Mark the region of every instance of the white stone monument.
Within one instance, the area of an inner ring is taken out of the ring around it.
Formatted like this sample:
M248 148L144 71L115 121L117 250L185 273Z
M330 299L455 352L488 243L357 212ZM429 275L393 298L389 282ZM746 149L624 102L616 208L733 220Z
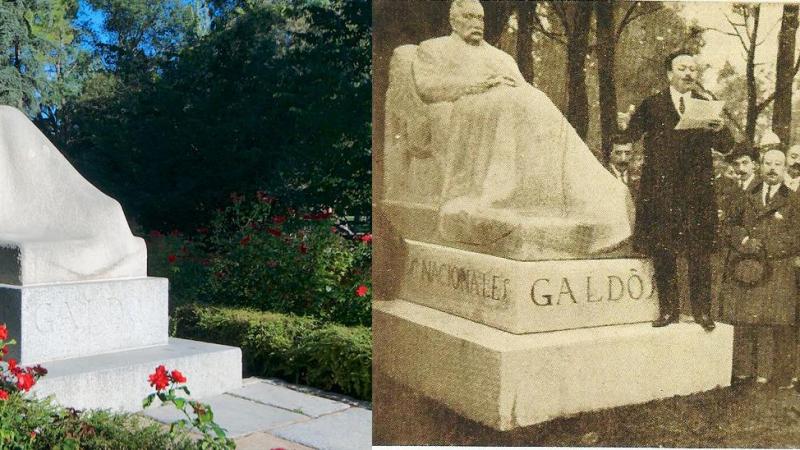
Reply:
M374 214L384 216L404 245L380 261L392 260L396 285L389 298L375 299L373 325L375 370L473 420L501 430L530 425L561 416L707 390L730 383L733 329L721 323L712 334L695 325L683 323L657 329L650 325L659 313L650 260L630 256L626 242L632 231L632 203L626 187L605 170L546 95L525 82L511 57L486 43L474 22L483 12L454 10L452 35L397 48L392 55L386 105L386 126L381 160L384 181ZM460 8L481 8L476 2L464 1Z
M78 408L106 408L129 411L141 410L141 401L151 390L146 377L160 364L183 371L195 398L216 394L239 387L241 383L241 353L237 348L178 339L168 337L168 279L148 277L146 273L147 251L143 240L132 235L119 203L98 190L81 176L23 113L9 106L0 106L0 323L6 323L10 334L19 344L10 348L10 355L24 365L41 363L50 372L33 388L38 397L53 394L59 403Z

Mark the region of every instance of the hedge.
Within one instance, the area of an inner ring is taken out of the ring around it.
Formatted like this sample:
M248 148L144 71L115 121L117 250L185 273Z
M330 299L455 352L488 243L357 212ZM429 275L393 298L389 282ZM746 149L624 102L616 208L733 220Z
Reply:
M348 395L365 400L371 400L372 337L370 328L362 326L349 327L323 322L313 318L251 310L188 304L177 308L173 316L174 335L183 338L200 340L240 347L242 351L244 370L250 375L281 378L286 380Z

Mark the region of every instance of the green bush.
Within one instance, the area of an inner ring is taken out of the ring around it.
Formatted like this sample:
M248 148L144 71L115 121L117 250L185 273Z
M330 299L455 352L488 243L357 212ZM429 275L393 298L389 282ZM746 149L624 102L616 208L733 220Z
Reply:
M195 301L226 306L234 306L314 317L347 325L369 325L371 321L370 269L371 261L371 235L366 235L359 239L349 239L336 232L330 212L300 214L290 208L276 208L274 199L261 192L252 199L246 201L243 196L234 195L230 207L217 212L209 227L201 227L196 238L186 239L176 232L165 235L157 231L149 233L150 274L170 277L173 303L177 305Z
M168 449L193 449L198 447L188 437L186 433L171 434L159 425L148 421L142 417L128 414L114 414L103 411L90 411L82 412L54 405L48 400L32 400L24 398L19 393L13 393L7 400L0 402L0 449L116 449L157 450Z
M175 336L192 339L200 339L217 343L237 346L242 349L244 369L252 375L274 377L342 393L366 400L371 399L371 376L372 344L371 331L368 327L358 326L348 327L328 323L312 318L242 309L212 307L194 304L181 306L174 312Z

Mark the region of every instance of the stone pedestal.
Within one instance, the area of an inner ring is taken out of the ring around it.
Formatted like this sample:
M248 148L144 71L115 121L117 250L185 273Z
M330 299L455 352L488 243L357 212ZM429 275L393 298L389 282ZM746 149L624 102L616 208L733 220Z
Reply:
M468 418L500 430L507 430L585 411L645 402L656 399L689 394L729 385L732 356L733 327L719 323L715 332L707 333L695 323L683 323L657 329L646 323L598 327L519 335L510 333L423 306L400 300L374 303L374 365L378 370Z
M59 404L81 409L111 409L117 411L135 412L142 409L142 399L154 390L148 383L148 375L153 373L155 367L162 364L169 369L179 369L187 378L186 385L190 388L193 400L213 396L242 387L241 375L242 371L241 353L238 348L181 339L170 338L167 344L142 349L130 350L56 361L45 364L49 373L34 386L32 393L41 398L52 395Z
M50 361L167 344L168 334L168 279L150 277L135 279L66 283L26 286L0 285L0 317L7 324L10 336L14 336L18 344L10 347L10 355L23 364L44 363Z
M546 261L519 261L406 239L405 243L407 251L399 298L427 306L513 333L528 333L652 321L658 317L658 301L651 262L645 259L589 259Z
M10 338L17 340L17 345L9 347L9 355L24 365L41 364L49 371L32 390L39 398L52 395L59 404L80 409L93 408L133 412L141 409L143 398L153 390L148 383L148 375L159 365L180 370L186 377L193 398L212 396L241 387L242 372L241 353L238 348L168 337L168 279L148 277L142 278L43 284L28 286L0 285L0 323L7 323Z

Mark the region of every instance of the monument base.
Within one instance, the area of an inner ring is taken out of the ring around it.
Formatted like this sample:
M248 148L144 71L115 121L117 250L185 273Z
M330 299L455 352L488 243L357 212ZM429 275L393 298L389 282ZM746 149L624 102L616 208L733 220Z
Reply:
M168 282L167 278L144 277L140 278L48 284L29 286L17 286L0 284L0 323L7 324L9 335L16 339L17 345L9 347L10 355L24 365L133 349L167 344L168 334Z
M397 381L441 403L465 417L503 431L581 412L644 402L676 395L685 395L730 385L734 327L720 323L712 334L693 323L682 323L654 329L649 323L610 326L531 334L516 335L416 304L397 300L375 302L373 308L374 367Z
M242 379L241 352L239 348L174 338L170 338L167 345L50 362L44 365L49 373L39 380L31 392L41 399L52 394L59 405L81 409L109 409L117 411L135 412L142 409L142 400L155 389L148 384L148 377L159 364L170 370L179 369L187 379L186 385L195 399L216 395L241 387Z

